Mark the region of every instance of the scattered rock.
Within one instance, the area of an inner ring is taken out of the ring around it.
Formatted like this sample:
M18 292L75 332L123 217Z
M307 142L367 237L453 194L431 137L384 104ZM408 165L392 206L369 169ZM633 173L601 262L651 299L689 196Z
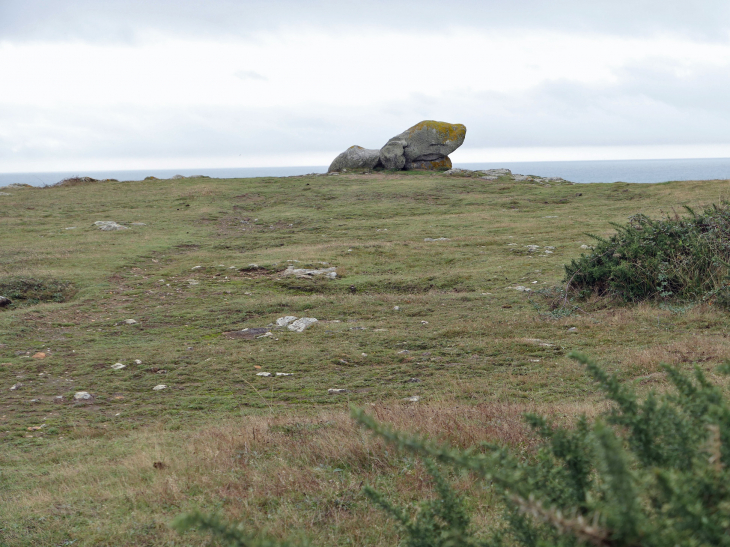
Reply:
M421 397L419 396L411 396L403 399L403 401L410 402L416 402L420 401Z
M55 396L53 400L54 403L61 403L64 401L64 397L59 395L60 396Z
M287 326L288 330L298 332L302 332L318 321L316 318L310 318L304 317L299 319L298 319Z
M336 267L332 267L319 269L311 269L295 268L290 265L281 274L282 277L293 275L300 278L311 278L315 276L322 275L333 279L337 277L336 271Z
M540 248L540 246L536 245L526 245L526 247L529 253L532 253L538 251Z
M330 173L350 170L365 169L371 170L380 165L380 150L374 149L366 149L360 146L355 145L350 147L335 158L329 167L328 172Z
M0 195L3 196L9 196L13 194L10 193L4 192L0 192Z
M466 127L461 124L453 124L437 121L427 120L421 122L392 138L380 149L380 163L387 169L450 169L452 165L448 155L459 147L464 141L466 133Z
M140 365L142 364L142 361L138 359L135 359L134 362L135 364Z
M93 398L93 394L92 396L89 392L83 391L79 391L74 394L74 400L80 401L87 400L92 400Z
M256 338L270 334L270 329L265 327L260 328L248 328L238 331L232 331L224 333L227 337L237 339L243 339L252 340Z
M114 370L120 370L126 368L126 365L123 364L118 362L110 366Z
M286 376L290 376L294 374L293 373L289 373L277 372L276 375L278 377Z
M331 388L329 389L328 390L328 394L331 395L343 394L348 393L348 389Z
M114 221L95 221L94 225L98 226L100 230L105 231L125 230L128 229L126 226L121 225Z
M138 222L132 222L131 225L136 226L146 226L146 223Z
M425 243L426 242L443 241L448 241L451 239L449 238L442 237L438 238L424 238Z
M592 247L588 245L584 244L583 244L579 247L582 249L592 249Z
M410 378L410 379L406 381L409 383L420 383L422 380L419 378L415 378L415 377L414 378Z
M394 306L393 309L395 311L400 311L401 307L400 309L400 306Z
M123 322L127 324L128 325L132 325L137 324L137 321L134 319L128 319Z
M0 307L4 307L9 306L12 302L12 300L4 296L0 296Z
M270 377L273 375L269 372L259 372L255 374L258 376L265 377Z
M43 352L39 352L32 355L32 358L37 359L42 359L46 358L47 354Z
M10 387L10 391L14 391L18 390L23 387L23 384L21 383L17 383Z
M204 268L200 265L198 265L196 266L191 268L191 270L196 270Z
M281 317L276 320L276 325L282 327L286 326L293 322L293 321L297 320L297 316L283 316L285 317Z
M151 389L153 389L153 391L161 391L167 388L169 386L162 384L158 385L157 385Z
M568 329L568 332L577 332L578 329L576 327L572 327Z

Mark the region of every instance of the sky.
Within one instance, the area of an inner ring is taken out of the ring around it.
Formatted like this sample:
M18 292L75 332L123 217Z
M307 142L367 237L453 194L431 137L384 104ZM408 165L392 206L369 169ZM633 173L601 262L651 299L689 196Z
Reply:
M466 142L451 157L454 162L730 157L730 1L578 0L416 0L235 0L0 0L0 172L328 165L337 154L353 144L379 149L388 139L425 118L467 125Z

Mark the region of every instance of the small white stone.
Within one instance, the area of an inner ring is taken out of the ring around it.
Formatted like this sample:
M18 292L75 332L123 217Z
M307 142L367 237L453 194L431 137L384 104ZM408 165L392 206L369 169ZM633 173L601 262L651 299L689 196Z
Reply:
M420 401L421 397L419 396L411 396L403 399L404 401L409 402L416 402Z
M297 318L296 316L283 316L285 317L281 317L276 320L276 325L281 327L286 326L298 319Z
M259 376L266 377L270 377L273 375L269 372L259 372L255 375Z
M126 365L123 364L118 362L110 366L114 370L120 370L126 368Z
M576 327L572 327L568 329L568 332L577 332L577 328Z
M87 400L92 399L92 395L88 392L84 391L79 391L74 394L74 399L77 400Z
M308 328L319 321L315 318L302 317L304 318L297 319L286 327L291 331L302 332Z
M590 247L588 245L584 244L579 247L582 249L590 249Z
M293 373L289 373L277 372L276 375L278 377L285 376L289 376L293 375Z
M537 281L534 281L530 283L534 284L537 284L539 282Z
M17 383L10 387L10 391L14 391L19 389L24 384L20 383Z
M138 359L135 359L134 362L135 364L140 365L142 364L142 361Z
M401 309L400 306L394 306L393 309L395 311L399 311Z
M197 266L191 268L191 270L195 270L203 268L202 267L201 265L197 265Z
M366 357L369 355L366 353L361 353L361 356Z
M124 322L129 325L137 324L137 321L134 319L128 319L124 321Z
M162 384L158 385L152 388L154 391L160 391L165 389L169 386Z
M198 281L194 280L189 280L188 282L190 286L194 285L198 285L199 283Z
M421 324L425 325L430 323L429 322L424 320L423 321L422 319Z
M347 393L349 391L346 389L335 388L331 388L329 389L328 390L328 394L332 395L341 394Z

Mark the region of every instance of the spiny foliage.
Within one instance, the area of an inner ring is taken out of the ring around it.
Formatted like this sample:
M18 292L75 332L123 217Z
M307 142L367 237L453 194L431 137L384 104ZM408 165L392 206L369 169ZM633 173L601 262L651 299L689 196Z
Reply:
M614 225L618 231L608 239L591 236L598 241L591 254L585 255L565 266L566 275L565 280L571 287L585 293L612 294L630 302L657 297L686 299L713 298L726 307L730 302L727 274L730 268L730 202L705 208L700 214L687 207L690 216L682 217L676 214L661 220L653 220L641 214L630 217L628 225Z
M515 545L527 547L565 547L583 544L618 547L645 546L730 546L730 409L719 388L710 383L698 367L691 378L670 367L665 367L675 392L662 396L652 393L641 402L634 392L581 353L570 356L582 363L613 405L610 415L597 419L580 418L573 427L555 427L544 417L529 415L526 419L545 442L532 456L517 455L502 447L487 444L462 450L389 429L359 409L352 412L358 422L393 445L421 456L434 480L438 497L410 509L397 507L376 491L366 487L365 496L392 516L403 532L403 547L461 547ZM463 499L456 495L439 470L439 465L469 473L483 481L485 487L496 493L504 510L504 523L489 530L475 530L471 522ZM242 534L238 528L231 528L214 518L189 514L176 523L178 530L196 527L211 531L230 545L272 545ZM730 373L730 362L720 368L721 373Z

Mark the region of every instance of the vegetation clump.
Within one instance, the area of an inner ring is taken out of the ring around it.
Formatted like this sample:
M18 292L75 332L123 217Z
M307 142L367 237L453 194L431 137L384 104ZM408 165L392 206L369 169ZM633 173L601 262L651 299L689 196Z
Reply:
M723 202L698 213L686 206L689 216L672 215L660 220L653 220L642 214L633 215L626 226L615 224L617 232L608 239L590 235L598 241L593 251L565 266L565 281L570 289L579 291L582 297L591 294L615 296L631 302L655 298L690 300L713 300L724 307L730 307L730 288L727 283L730 269L730 203Z
M407 508L396 507L376 491L366 486L364 493L375 504L389 513L403 529L401 545L409 547L437 547L518 545L527 546L569 546L585 544L600 546L705 546L730 545L730 409L719 388L709 382L698 367L693 379L668 366L664 367L676 391L671 395L652 394L640 402L636 394L585 356L576 352L570 356L582 363L613 405L613 411L606 417L590 420L583 415L573 427L555 426L539 415L526 415L527 421L545 441L536 453L524 457L499 446L484 445L463 450L438 444L384 427L362 411L353 411L357 421L392 444L422 456L433 479L438 497ZM455 492L442 475L436 462L473 474L485 483L472 489L473 496L484 487L493 493L505 512L504 524L489 530L475 530L471 524L467 500ZM194 513L179 518L174 525L178 530L194 528L209 530L232 546L277 545L246 533L241 527L231 528L217 518ZM730 373L730 361L719 368L721 373Z
M11 278L0 279L0 294L11 300L14 307L36 304L43 302L64 302L70 300L76 293L76 289L73 283L67 281L51 279L43 279L28 277L9 277Z

